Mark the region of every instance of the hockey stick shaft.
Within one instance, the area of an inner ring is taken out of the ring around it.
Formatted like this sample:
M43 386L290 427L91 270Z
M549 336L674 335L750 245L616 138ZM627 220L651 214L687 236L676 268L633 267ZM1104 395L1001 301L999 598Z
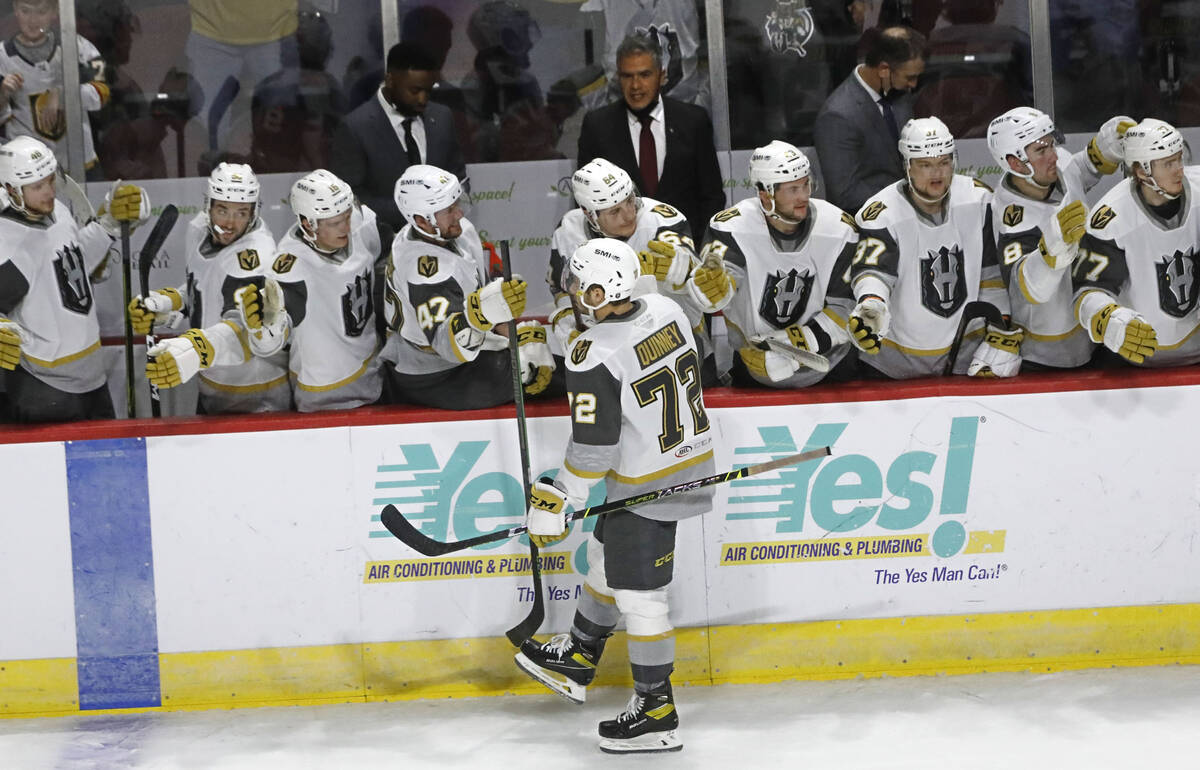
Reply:
M527 508L530 485L530 465L526 415L524 405L524 394L523 373L520 360L519 343L516 326L517 322L514 317L509 329L509 346L512 376L512 383L516 413L522 473L522 499ZM534 633L544 620L544 599L537 547L531 540L530 545L532 588L534 592L534 602L529 614L515 626L507 631L506 635L517 648ZM505 282L512 279L509 241L505 239L500 242L502 272Z
M829 446L816 449L678 484L570 513L566 517L569 522L651 502L673 495L769 472L793 465L825 457L831 454ZM424 535L393 506L388 504L381 513L381 522L393 535L424 556L439 556L480 545L507 539L524 534L528 528L522 525L454 542L441 542Z
M124 309L124 343L125 349L127 416L132 419L136 417L136 409L134 379L133 334L129 305L132 300L131 277L130 222L121 220L120 227L122 269L122 286Z
M150 291L149 275L154 260L172 229L178 217L178 210L172 203L163 208L156 223L139 254L138 268L140 293L143 298L147 297ZM157 386L150 382L151 408L153 417L161 417L161 397ZM145 337L145 344L147 352L156 342L152 321L151 326Z
M830 368L830 362L828 358L820 354L800 349L776 339L768 337L764 340L771 350L791 358L798 363L817 372L828 372Z
M1003 326L1003 317L999 309L994 305L986 301L976 300L967 303L963 309L958 328L949 353L943 376L950 376L953 372L964 336L971 321L981 318L998 326Z

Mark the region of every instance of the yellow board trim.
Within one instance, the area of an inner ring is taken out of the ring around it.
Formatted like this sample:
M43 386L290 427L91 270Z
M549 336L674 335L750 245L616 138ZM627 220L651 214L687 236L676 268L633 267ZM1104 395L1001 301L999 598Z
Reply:
M834 620L676 629L676 684L699 685L1011 671L1043 672L1117 666L1200 664L1200 603L960 615ZM245 706L362 702L512 694L541 694L546 691L512 665L512 646L504 637L331 645L208 652L160 653L161 707L88 711L97 714ZM79 714L75 663L70 659L0 661L0 717ZM624 632L609 642L595 685L628 687L631 683Z

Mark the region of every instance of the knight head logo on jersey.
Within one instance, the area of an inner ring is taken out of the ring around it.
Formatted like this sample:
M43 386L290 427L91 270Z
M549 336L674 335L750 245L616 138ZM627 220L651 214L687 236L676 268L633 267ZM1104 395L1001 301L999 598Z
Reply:
M936 251L929 251L927 257L921 260L921 286L922 304L932 312L944 318L952 317L965 302L967 293L966 286L964 256L961 247L956 244L949 247L943 246Z
M807 0L776 0L775 8L766 15L764 29L772 51L779 53L794 51L801 57L806 56L805 45L813 35L815 26L811 11L808 7Z
M359 337L365 329L372 315L371 274L370 269L355 277L354 281L347 285L347 291L342 297L342 303L345 334L350 337Z
M1169 315L1176 318L1183 318L1196 307L1199 283L1197 279L1196 262L1193 249L1189 248L1186 252L1177 251L1171 256L1164 256L1155 265L1159 292L1159 303L1162 310Z
M781 329L801 321L811 295L814 277L810 271L799 272L795 267L785 274L781 270L767 276L758 310L760 317L777 328Z
M53 263L63 307L71 311L85 315L91 310L93 303L92 291L80 247L76 244L70 242L57 252Z

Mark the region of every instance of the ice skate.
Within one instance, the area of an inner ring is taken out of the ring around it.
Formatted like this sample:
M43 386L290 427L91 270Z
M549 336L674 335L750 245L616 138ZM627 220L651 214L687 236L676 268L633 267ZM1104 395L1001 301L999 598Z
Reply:
M625 711L614 719L601 722L599 726L600 749L607 753L654 753L681 750L683 746L678 734L678 715L674 704L671 686L669 682L647 695L634 693Z
M530 676L560 695L577 704L584 703L586 696L586 687L593 681L600 651L591 651L570 633L556 635L548 643L540 644L533 639L525 640L515 658L516 664Z

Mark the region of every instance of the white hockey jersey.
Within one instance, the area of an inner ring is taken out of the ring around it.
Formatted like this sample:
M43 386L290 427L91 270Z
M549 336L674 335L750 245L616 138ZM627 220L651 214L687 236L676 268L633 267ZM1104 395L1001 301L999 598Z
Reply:
M1057 209L1066 202L1084 199L1085 195L1101 178L1082 150L1073 155L1061 147L1057 147L1059 182L1046 200L1034 200L1017 191L1007 174L995 192L992 203L992 220L997 233L997 246L1002 275L1007 285L1013 324L1026 330L1020 352L1023 359L1047 366L1064 368L1081 366L1089 361L1095 346L1077 322L1072 301L1073 292L1069 270L1063 270L1057 275L1051 291L1044 296L1029 286L1038 284L1037 279L1029 279L1030 271L1040 271L1045 275L1051 274L1037 247L1045 227L1049 225Z
M185 300L191 328L207 328L228 315L236 318L234 292L248 283L262 284L262 278L275 254L275 241L267 226L261 219L241 237L228 246L218 246L210 240L207 218L202 212L189 221L185 239L186 259L186 285L180 290ZM236 394L244 396L249 405L258 394L288 381L287 354L282 352L269 357L252 356L245 364L233 366L214 366L199 372L201 392L218 391L225 395L223 401Z
M23 87L0 108L0 119L3 123L9 139L22 135L35 137L52 148L61 167L66 168L68 163L65 137L67 130L64 119L56 131L46 131L39 128L37 118L46 101L49 90L63 87L62 49L57 40L49 60L33 64L21 55L12 37L0 47L0 76L18 72L23 78ZM77 35L80 76L80 97L83 109L81 135L83 139L85 163L89 169L97 160L88 112L101 109L108 100L110 93L104 78L104 64L96 47L86 39ZM60 106L65 112L65 102L60 100Z
M978 299L990 302L1003 312L1008 312L1007 296L997 262L990 207L992 193L989 187L967 176L955 175L939 222L918 210L907 196L907 181L890 184L866 202L855 217L861 234L851 273L851 283L856 299L871 293L885 298L892 320L879 354L859 358L893 379L942 374L965 304ZM964 374L972 356L959 354L955 371Z
M445 247L417 237L411 224L405 226L393 239L386 297L386 318L389 330L388 346L384 355L402 374L424 374L449 370L473 360L478 352L460 348L453 333L466 321L463 315L465 297L486 283L488 263L475 227L464 217L460 222L462 234Z
M10 207L0 214L0 315L18 323L33 337L32 341L22 345L20 366L50 386L71 393L85 393L103 385L107 379L102 359L99 327L90 272L100 261L112 242L96 221L80 229L65 204L56 200L53 216L35 224Z
M295 227L279 241L273 262L265 274L281 283L291 324L289 366L296 408L302 412L352 408L377 401L383 388L377 353L380 347L374 321L373 279L379 243L374 212L363 206L361 216L352 220L350 248L332 256L320 253L303 240Z
M854 303L845 279L859 238L853 218L825 200L811 199L808 216L793 251L782 249L773 237L756 195L712 217L704 248L722 258L737 287L733 300L723 311L731 347L736 351L756 340L794 325L807 325L819 342L818 351L836 365L851 347L844 326ZM826 374L802 367L795 375L781 382L763 382L773 387L800 387L818 382Z
M617 499L713 474L714 431L704 407L698 350L681 309L671 299L651 293L634 300L635 309L624 317L607 317L577 337L568 352L566 380L573 427L564 462L571 472L588 479L607 478L607 499ZM636 508L639 515L661 521L672 521L707 512L711 508L712 490L706 487Z
M1080 243L1081 254L1074 268L1075 306L1081 325L1091 324L1094 316L1081 306L1085 295L1099 290L1114 300L1142 315L1155 331L1159 349L1142 365L1156 367L1188 364L1200 361L1200 311L1197 300L1200 278L1200 167L1186 167L1181 211L1169 224L1150 211L1141 198L1132 179L1114 186L1092 209L1085 236Z

